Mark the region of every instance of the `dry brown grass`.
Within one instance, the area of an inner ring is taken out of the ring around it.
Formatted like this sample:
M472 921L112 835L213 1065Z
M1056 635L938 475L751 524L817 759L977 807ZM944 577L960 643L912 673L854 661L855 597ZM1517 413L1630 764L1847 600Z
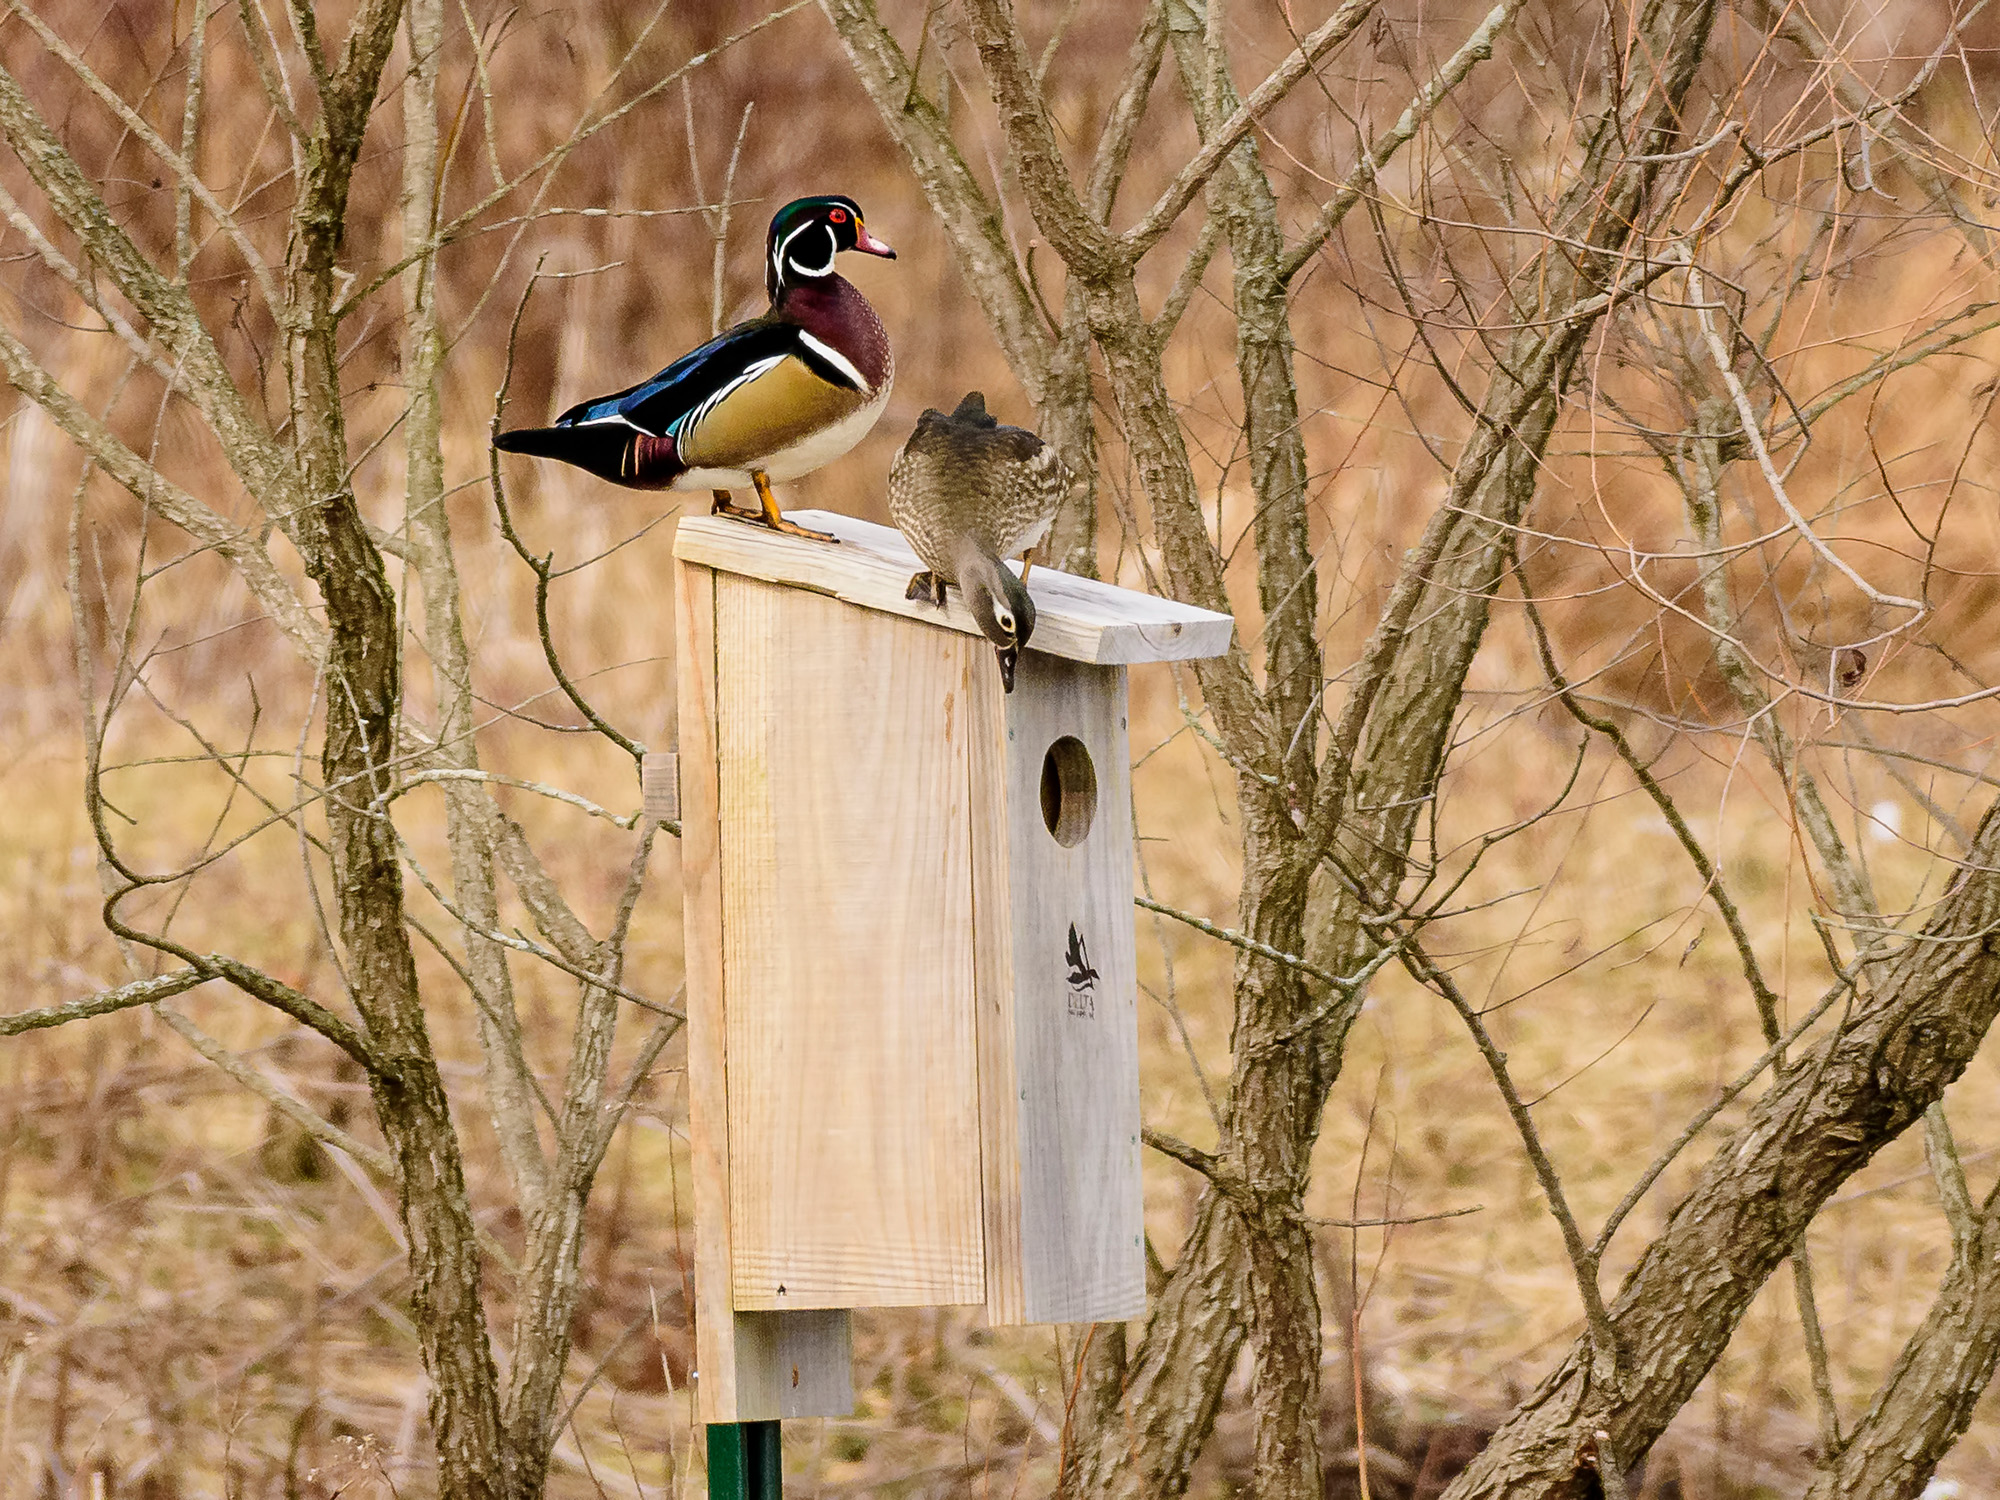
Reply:
M139 1013L7 1042L0 1060L0 1497L425 1494L422 1375L405 1320L393 1213L383 1199ZM1391 1447L1408 1463L1506 1408L1578 1330L1575 1285L1516 1139L1475 1051L1436 999L1391 971L1375 985L1325 1122L1312 1211L1333 1218L1462 1216L1323 1235L1331 1469L1346 1434L1346 1309L1359 1291L1361 1358ZM1762 1042L1725 937L1655 810L1596 746L1568 806L1497 848L1436 941L1473 997L1509 1002L1493 1022L1587 1224ZM447 313L470 321L448 368L447 461L482 695L493 705L560 718L533 635L529 588L478 485L508 315L530 264L595 273L543 287L525 323L514 410L524 418L635 376L706 333L704 230L690 217L561 219L468 242L448 264ZM873 437L787 498L883 519L880 476L918 411L981 384L1004 416L1027 414L923 207L815 14L801 13L695 78L706 177L715 179L742 105L755 102L728 298L754 302L762 217L796 191L850 191L902 259L855 269L897 343L898 395ZM95 855L85 817L63 554L75 454L26 407L8 422L0 520L0 940L19 1010L117 982L121 959L98 923ZM991 1330L957 1310L860 1318L855 1418L791 1424L787 1447L799 1495L1041 1495L1051 1488L1073 1331ZM555 1497L702 1492L689 1415L684 1100L671 1050L609 1160L594 1206L574 1378L603 1366L559 1452ZM1395 363L1407 327L1388 305L1368 231L1356 230L1303 285L1297 312L1331 663L1350 661L1442 478L1422 439L1462 425L1443 382ZM1656 462L1579 411L1544 482L1529 570L1576 674L1652 713L1727 722L1700 635L1624 583L1627 544L1670 553L1683 524ZM1873 484L1877 451L1919 527L1937 520L1956 472L1938 638L1991 677L1996 535L1985 359L1955 355L1831 415L1793 485L1821 495ZM1914 1139L1889 1149L1826 1210L1812 1231L1837 1392L1853 1414L1921 1315L1950 1248ZM1801 911L1812 875L1777 788L1730 731L1676 738L1634 712L1676 794L1727 870L1772 976L1796 1014L1823 988L1826 960ZM1806 1470L1813 1404L1789 1289L1773 1284L1653 1465L1688 1497L1792 1493ZM198 561L141 635L176 647L152 673L160 698L228 744L243 740L252 678L265 714L250 775L282 788L307 691L228 577ZM1175 678L1158 669L1135 676L1136 797L1145 879L1159 900L1230 922L1236 857L1229 775L1183 723ZM1439 815L1443 849L1542 810L1571 773L1579 731L1544 703L1520 620L1504 609L1480 665ZM1936 228L1881 243L1786 313L1785 379L1810 392L1945 304L1990 294L1991 272ZM555 629L607 714L642 737L659 733L672 679L663 525L557 590ZM1188 1051L1219 1088L1227 1075L1231 950L1175 923L1142 921L1142 983L1162 1003L1141 1010L1147 1121L1204 1146L1214 1133ZM635 27L619 6L519 13L493 58L510 163L553 138ZM328 987L294 845L258 839L210 874L180 929L311 989ZM1247 524L1234 432L1225 270L1190 313L1173 365L1224 536ZM557 202L658 210L693 201L678 97L667 96L570 162ZM1891 907L1936 891L1942 830L1875 766L1832 760L1829 781ZM668 512L563 471L510 471L525 529L568 561L605 551ZM197 993L191 1013L364 1136L366 1093L316 1045L233 995ZM150 764L112 778L135 858L164 863L202 838L225 804L218 775ZM486 762L622 808L635 799L621 759L592 738L550 734L495 709ZM623 863L601 826L525 796L508 800L589 920L603 921ZM1063 124L1087 136L1130 25L1122 7L1085 7L1050 76ZM93 486L86 502L90 630L111 640L139 525L131 508ZM678 853L665 848L636 929L632 982L665 995L680 977ZM1291 208L1348 159L1324 99L1299 99L1277 121ZM1328 79L1334 97L1376 109L1462 20L1459 5L1396 19L1404 61ZM1978 1191L2000 1146L2000 1078L1988 1056L1949 1095ZM169 8L132 4L96 35L94 61L129 80L160 64ZM377 332L351 358L358 445L396 420L392 338ZM472 1096L479 1069L461 989L422 953L447 1075ZM121 366L99 341L35 322L36 346L74 388L108 399ZM537 1067L560 1068L571 988L523 965L521 1002ZM1983 768L1991 708L1897 725L1899 745ZM1758 199L1729 230L1747 281L1797 253L1795 221ZM713 46L754 11L722 6L671 12L644 59L653 68ZM1878 585L1902 589L1916 564L1893 509L1873 489L1844 534L1873 542ZM1591 375L1641 412L1672 404L1638 337L1605 347ZM1478 124L1496 139L1533 136L1548 101L1499 72L1477 94ZM474 1205L503 1245L514 1235L497 1150L466 1112ZM2000 1493L2000 1411L1991 1400L1946 1468L1976 1494ZM185 734L140 702L113 725L112 760L189 754ZM1195 1189L1179 1166L1147 1161L1153 1242L1172 1256ZM364 168L357 266L382 263L396 167L387 153ZM1612 1272L1628 1265L1707 1149L1701 1143L1661 1181L1615 1244ZM1936 656L1908 650L1873 665L1870 695L1916 697L1948 682ZM1242 1415L1231 1406L1194 1493L1232 1494L1246 1481ZM1250 78L1283 44L1275 9L1242 7L1239 74ZM1134 166L1134 202L1188 149L1184 121L1148 134ZM69 125L107 176L133 168L132 146L82 110ZM377 517L392 524L403 476L390 443L358 475ZM221 485L200 434L169 422L161 448L178 472ZM1108 524L1105 543L1126 582L1145 581L1141 532ZM422 861L442 864L438 830L418 796L402 818ZM1144 521L1110 431L1105 474L1122 520ZM153 399L134 381L118 419L150 432ZM1964 819L1984 800L1941 778L1932 793ZM1536 46L1561 63L1561 16L1537 19ZM1231 576L1256 636L1248 555ZM1795 729L1839 739L1841 725L1799 709ZM470 162L489 149L474 115L458 151ZM1807 559L1794 554L1778 575L1800 599ZM1976 117L1932 122L1972 147ZM1385 180L1392 202L1411 198L1410 168ZM964 99L970 156L987 127ZM1651 576L1673 589L1689 574L1667 560ZM1159 255L1161 292L1186 233Z
M10 1042L1 1133L7 1397L15 1498L42 1493L27 1460L59 1452L69 1474L106 1473L113 1494L207 1495L226 1472L236 1494L332 1494L350 1471L402 1494L422 1494L421 1379L399 1300L401 1264L388 1205L140 1015ZM1476 1212L1388 1231L1324 1232L1330 1358L1345 1359L1339 1312L1351 1264L1366 1290L1361 1325L1367 1375L1419 1457L1432 1425L1497 1416L1578 1327L1574 1290L1554 1232L1479 1058L1435 997L1389 974L1373 993L1326 1121L1312 1211L1334 1218ZM1601 957L1506 1010L1496 1029L1530 1095L1559 1089L1537 1115L1586 1221L1602 1217L1642 1162L1762 1046L1725 946L1657 816L1593 762L1590 811L1552 819L1498 853L1490 880L1543 893L1453 924L1467 974L1515 993L1600 951ZM997 1494L1045 1492L1062 1402L1060 1334L983 1328L975 1314L864 1314L854 1420L790 1424L790 1451L800 1494L979 1494L971 1472L990 1462ZM579 1411L552 1494L634 1493L627 1473L656 1493L701 1494L688 1431L683 1103L671 1054L600 1186L575 1370L606 1369ZM1853 1410L1920 1317L1950 1248L1915 1141L1888 1150L1823 1216L1814 1233L1838 1390ZM4 939L22 977L10 1004L46 1003L108 981L117 961L95 923L95 880L73 757L53 747L18 761L4 863ZM1803 1473L1812 1402L1789 1294L1769 1291L1667 1447L1691 1496L1783 1492ZM1231 848L1211 791L1217 771L1183 734L1141 770L1138 806L1150 880L1161 897L1227 919ZM1170 923L1142 935L1143 983L1163 994L1165 955L1193 1046L1213 1079L1226 1075L1228 949ZM366 1095L308 1044L226 994L192 1002L196 1019L298 1085L321 1109L356 1126ZM1521 816L1569 770L1565 736L1518 734L1504 755L1471 756L1454 781L1453 811L1472 820ZM272 965L312 949L301 919L259 894L295 880L282 851L270 869L246 860L220 929ZM1203 1142L1205 1106L1165 1010L1141 1013L1148 1122ZM1729 867L1753 908L1777 908L1802 865L1785 823L1769 815L1730 818ZM679 969L672 853L649 899L634 976L663 989ZM1976 1164L2000 1137L1995 1068L1985 1059L1951 1094L1955 1126ZM1171 1254L1193 1193L1181 1169L1149 1160L1149 1218L1156 1244ZM559 1057L567 996L556 986L523 997L537 1056ZM1977 1424L1945 1471L1976 1482L2000 1471L2000 1421ZM455 1003L434 1014L452 1078L476 1088L476 1052ZM579 885L610 879L574 828L536 830ZM1700 1149L1659 1186L1618 1243L1628 1261L1699 1160ZM497 1154L476 1133L469 1144L476 1201L505 1201ZM1177 710L1159 684L1140 690L1146 744L1171 736ZM1782 949L1798 995L1822 966L1810 933L1796 929ZM1204 1493L1221 1493L1245 1459L1226 1417ZM1920 867L1920 851L1886 839L1871 851L1883 874ZM506 1240L508 1218L489 1206L485 1222ZM1928 832L1907 806L1904 837ZM1633 912L1662 916L1635 936Z

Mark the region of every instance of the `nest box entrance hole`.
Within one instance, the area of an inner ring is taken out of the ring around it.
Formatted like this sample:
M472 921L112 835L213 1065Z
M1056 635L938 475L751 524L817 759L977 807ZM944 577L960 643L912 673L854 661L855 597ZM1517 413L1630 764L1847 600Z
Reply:
M1050 834L1065 848L1075 848L1088 835L1097 811L1098 790L1097 775L1087 746L1073 735L1064 735L1049 746L1042 763L1039 797L1042 819Z

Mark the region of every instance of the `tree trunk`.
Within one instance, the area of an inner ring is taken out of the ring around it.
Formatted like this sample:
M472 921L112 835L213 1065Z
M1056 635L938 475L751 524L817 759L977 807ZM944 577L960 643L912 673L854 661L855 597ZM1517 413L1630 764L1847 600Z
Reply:
M1619 1375L1609 1388L1591 1379L1588 1341L1579 1341L1451 1487L1444 1500L1570 1500L1591 1493L1580 1459L1593 1440L1628 1465L1646 1452L1706 1376L1764 1281L1791 1251L1825 1201L1881 1148L1919 1118L1965 1067L2000 1011L2000 948L1991 935L2000 921L2000 806L1988 809L1960 875L1919 936L1888 962L1880 989L1862 992L1835 1033L1793 1061L1709 1161L1629 1276L1610 1310L1620 1352ZM1992 1292L1979 1277L1967 1289L1972 1308ZM1947 1409L1924 1420L1949 1424L1958 1414ZM1979 1349L1967 1353L1973 1368L1991 1357ZM1838 1493L1880 1494L1867 1484ZM1912 1372L1919 1383L1937 1372Z
M397 1173L400 1217L409 1248L413 1317L430 1377L431 1424L438 1455L440 1495L450 1500L522 1500L502 1438L497 1382L482 1302L480 1255L449 1103L427 1028L407 932L400 856L385 808L395 782L401 697L399 617L381 554L367 531L352 490L338 358L334 286L352 172L401 12L393 0L364 9L352 26L338 72L326 80L297 209L292 294L292 412L309 499L295 529L307 571L323 598L328 633L322 766L339 923L349 982L376 1060L369 1086Z

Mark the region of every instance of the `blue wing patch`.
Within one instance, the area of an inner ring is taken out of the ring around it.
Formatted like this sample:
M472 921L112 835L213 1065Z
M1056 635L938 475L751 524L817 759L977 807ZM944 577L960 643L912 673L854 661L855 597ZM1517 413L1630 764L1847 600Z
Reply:
M615 422L658 437L677 435L690 417L714 404L721 396L785 356L798 357L821 378L842 388L856 388L853 379L805 340L798 325L772 318L751 320L738 325L678 359L650 379L620 391L575 405L556 419L558 428Z
M554 425L563 427L615 422L655 436L674 436L689 418L763 368L786 356L800 357L821 379L848 388L854 381L809 346L796 325L774 319L757 319L740 324L673 362L650 379L620 391L583 402L562 413Z

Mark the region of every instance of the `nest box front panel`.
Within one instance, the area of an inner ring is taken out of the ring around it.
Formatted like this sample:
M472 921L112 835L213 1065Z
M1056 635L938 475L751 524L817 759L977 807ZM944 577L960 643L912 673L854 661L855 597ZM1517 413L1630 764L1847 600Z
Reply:
M985 1299L974 1022L968 697L972 672L994 668L984 642L846 605L820 594L725 574L716 576L715 639L730 1223L734 1305L741 1310L977 1303Z
M1143 1199L1140 1172L1132 831L1125 670L1084 664L1030 651L1019 659L1015 692L996 705L987 698L1000 742L985 778L975 757L975 786L987 782L988 812L975 814L975 870L992 869L981 845L1005 860L1005 879L980 892L975 918L982 924L980 1016L987 1203L989 1316L999 1323L1115 1320L1139 1315L1144 1307Z

